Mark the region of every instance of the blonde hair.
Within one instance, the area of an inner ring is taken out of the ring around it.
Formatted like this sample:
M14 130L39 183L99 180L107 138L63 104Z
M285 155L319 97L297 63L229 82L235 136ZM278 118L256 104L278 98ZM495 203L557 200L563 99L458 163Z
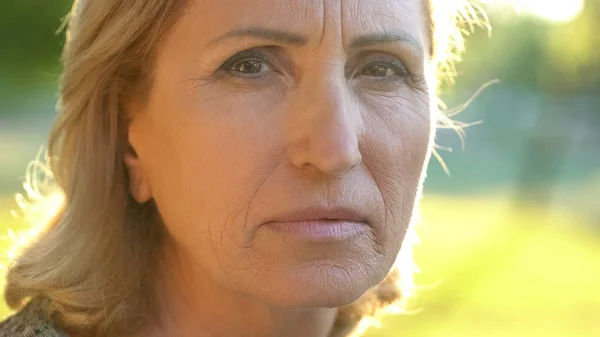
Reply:
M37 224L44 222L44 230L13 260L6 277L5 299L11 308L18 309L35 296L46 298L65 327L83 330L95 336L114 336L127 335L143 327L157 310L152 283L156 271L157 251L164 233L159 223L155 206L152 202L142 205L137 204L130 195L127 175L122 158L127 145L125 132L128 118L123 111L123 104L132 97L145 97L151 86L154 51L185 8L186 1L168 0L118 0L79 1L73 4L62 61L64 65L57 119L50 136L47 161L51 169L47 173L54 181L51 189L59 192L60 202L53 202L50 211ZM361 322L367 322L384 309L404 304L413 289L412 275L415 269L410 252L417 237L409 230L395 267L385 281L369 291L354 303L340 310L333 336L344 336L360 330ZM463 30L474 22L481 22L483 11L474 9L464 0L431 0L423 2L430 14L432 43L431 57L432 69L438 70L434 87L439 88L437 79L449 77L463 47ZM33 173L26 189L32 203L43 203L56 195L45 195L36 183L37 173ZM449 119L440 114L441 123L450 123Z

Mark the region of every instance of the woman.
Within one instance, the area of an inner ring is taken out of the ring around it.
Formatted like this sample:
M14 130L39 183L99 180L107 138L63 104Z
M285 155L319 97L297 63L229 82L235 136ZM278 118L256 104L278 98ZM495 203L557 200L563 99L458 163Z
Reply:
M462 42L455 23L476 19L461 1L431 3L422 0L368 1L188 0L105 0L74 3L63 59L64 65L58 117L49 144L52 172L64 201L42 234L13 263L7 275L6 301L19 312L1 324L0 336L316 336L347 336L361 331L359 322L400 301L411 286L410 241L406 235L418 203L426 165L432 152L435 127L443 117L436 110L436 71L446 72Z

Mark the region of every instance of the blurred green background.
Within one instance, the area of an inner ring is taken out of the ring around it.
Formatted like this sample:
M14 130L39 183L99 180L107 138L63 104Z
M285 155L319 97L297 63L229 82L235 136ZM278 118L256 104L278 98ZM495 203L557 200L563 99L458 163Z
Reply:
M420 313L385 318L381 328L370 329L370 337L393 336L434 337L506 336L525 337L600 336L600 151L600 2L596 0L513 0L487 8L493 28L491 38L486 30L478 29L468 38L467 53L459 66L457 83L442 96L449 107L461 105L484 83L497 79L502 81L486 89L456 119L465 122L483 122L468 129L465 150L452 130L440 130L437 143L454 151L439 151L452 173L448 176L437 161L431 162L422 210L423 220L418 229L421 242L416 249L416 260L422 271L415 279L422 288L412 304ZM0 236L0 248L7 249L13 240L11 232L27 228L23 219L10 213L17 208L14 195L20 192L26 166L45 142L53 119L59 70L59 54L65 36L55 33L70 5L70 0L2 0L0 4ZM8 313L2 305L0 313Z

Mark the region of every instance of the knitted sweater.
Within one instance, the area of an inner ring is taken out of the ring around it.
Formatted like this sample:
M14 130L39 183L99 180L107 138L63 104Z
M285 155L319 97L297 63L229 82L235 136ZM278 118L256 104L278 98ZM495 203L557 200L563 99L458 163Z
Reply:
M50 306L46 300L42 299L34 299L19 311L0 322L0 337L70 337L59 325L49 310ZM355 328L354 324L344 324L343 327L339 326L334 330L337 331L329 337L339 337L346 336Z
M68 334L61 329L49 313L45 301L41 300L33 300L18 312L0 322L0 337L68 337Z

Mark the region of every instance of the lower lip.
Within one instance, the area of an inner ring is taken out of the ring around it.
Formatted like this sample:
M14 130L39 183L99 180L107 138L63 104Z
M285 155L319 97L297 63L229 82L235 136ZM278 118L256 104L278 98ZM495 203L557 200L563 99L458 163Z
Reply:
M280 222L269 222L264 225L275 232L286 235L311 240L347 240L361 235L366 232L368 225L365 223L340 220L317 220L313 221L302 221Z

